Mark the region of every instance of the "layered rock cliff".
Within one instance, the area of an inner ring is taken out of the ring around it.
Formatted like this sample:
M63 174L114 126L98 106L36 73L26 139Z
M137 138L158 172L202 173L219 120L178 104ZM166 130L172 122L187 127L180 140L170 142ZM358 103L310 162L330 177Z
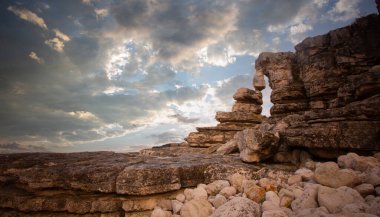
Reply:
M263 75L267 76L272 90L271 100L274 105L271 109L272 123L282 119L287 120L289 127L283 131L281 136L283 144L292 147L304 147L316 150L320 149L361 151L366 150L380 150L380 100L380 21L378 15L371 15L357 20L352 25L332 31L327 34L306 39L295 47L296 53L262 53L256 61L256 74L254 85L256 89L263 89Z

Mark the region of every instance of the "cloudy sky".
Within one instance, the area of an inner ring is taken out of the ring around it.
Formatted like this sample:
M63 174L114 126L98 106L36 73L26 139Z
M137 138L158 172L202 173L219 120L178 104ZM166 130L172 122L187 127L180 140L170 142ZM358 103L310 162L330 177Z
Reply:
M325 33L330 30L350 24L356 18L376 11L374 1L369 0L170 0L34 0L0 0L0 152L50 151L61 152L108 150L117 151L129 151L160 144L180 141L197 126L215 126L214 111L230 111L233 102L232 95L238 87L252 88L252 81L255 57L262 51L293 51L293 46L306 37ZM263 113L268 115L270 90L266 88Z

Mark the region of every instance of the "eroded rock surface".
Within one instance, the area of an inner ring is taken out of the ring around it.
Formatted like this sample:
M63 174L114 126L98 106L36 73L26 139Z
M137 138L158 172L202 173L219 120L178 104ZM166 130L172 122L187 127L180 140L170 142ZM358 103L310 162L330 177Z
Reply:
M380 114L378 109L380 105L380 40L380 17L373 14L356 20L352 25L331 31L328 34L307 38L295 47L296 53L261 53L256 61L256 75L254 79L254 85L257 90L263 89L263 76L268 76L269 84L272 89L271 100L274 105L271 109L272 121L276 122L290 115L299 114L298 118L290 122L288 127L281 134L284 144L290 147L306 147L314 150L314 154L323 157L334 157L323 152L324 149L335 150L329 153L339 153L338 150L380 150Z

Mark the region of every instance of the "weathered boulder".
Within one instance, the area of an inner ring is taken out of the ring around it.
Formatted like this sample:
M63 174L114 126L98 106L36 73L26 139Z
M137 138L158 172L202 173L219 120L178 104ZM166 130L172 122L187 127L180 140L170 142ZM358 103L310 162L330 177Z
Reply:
M256 203L249 199L241 197L236 197L216 209L212 215L212 217L260 217L261 212L260 211L260 205Z
M239 88L235 94L233 96L234 99L239 102L248 102L254 104L260 105L263 103L262 98L262 93L259 91L252 90L247 88Z
M212 205L206 200L201 199L197 200L195 199L185 203L182 207L180 213L182 217L207 217L211 215L212 211Z
M240 155L241 159L245 162L257 162L268 159L274 155L277 150L279 146L278 141L279 143L279 134L274 132L263 129L247 129L237 133L234 137L234 139L238 145L240 151Z
M334 188L337 188L343 186L353 187L361 183L361 179L360 178L353 170L347 169L339 169L338 165L334 162L325 162L327 163L322 163L318 165L317 166L314 175L314 180L320 184Z
M320 186L318 192L318 202L320 206L324 206L325 207L332 213L336 213L341 212L343 207L348 204L362 202L364 202L364 200L360 194L356 191L351 188L344 186L336 189L323 186Z

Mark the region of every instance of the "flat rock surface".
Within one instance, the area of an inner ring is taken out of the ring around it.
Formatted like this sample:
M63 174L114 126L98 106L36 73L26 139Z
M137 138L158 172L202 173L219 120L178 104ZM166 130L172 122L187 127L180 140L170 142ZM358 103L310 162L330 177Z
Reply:
M139 155L135 153L92 152L66 154L50 153L12 154L0 155L0 185L13 186L17 186L30 191L35 191L43 189L53 189L78 190L86 192L94 192L111 193L133 195L145 195L168 192L185 187L195 186L199 183L207 183L218 179L225 178L237 171L245 171L253 174L261 169L264 165L252 164L246 164L240 161L239 156L226 156L203 154L187 154L172 157L150 156ZM288 167L278 165L280 170ZM290 170L294 168L289 167Z

